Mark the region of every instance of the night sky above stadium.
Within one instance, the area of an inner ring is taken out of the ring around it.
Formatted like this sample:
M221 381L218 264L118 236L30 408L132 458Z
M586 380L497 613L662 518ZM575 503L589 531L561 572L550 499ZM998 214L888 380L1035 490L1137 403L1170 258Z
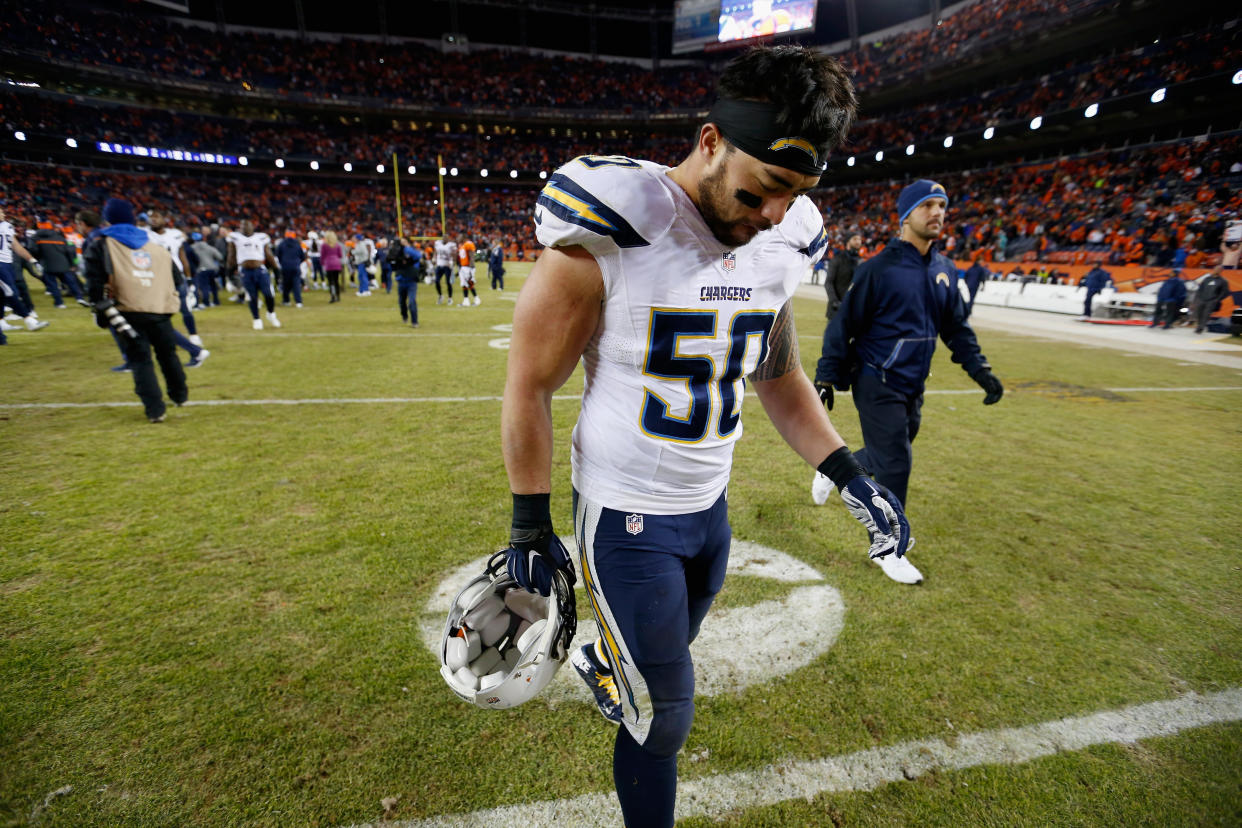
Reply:
M428 0L401 3L367 0L343 5L332 0L301 0L307 30L351 34L381 34L380 8L382 4L388 35L433 39L453 30L453 12L456 5L456 27L473 42L583 52L592 51L585 18L544 11L519 12L513 3ZM288 29L298 28L294 0L255 3L251 0L222 0L224 19L231 24ZM650 25L635 21L610 20L596 27L595 51L600 54L648 57L651 52ZM891 26L929 12L929 0L857 0L860 33L864 34ZM817 28L814 35L802 37L799 42L811 44L832 43L849 37L845 0L820 0L817 9ZM600 7L631 10L657 9L668 21L658 28L660 55L669 57L673 0L626 2L619 0L601 0ZM188 0L191 17L214 22L218 20L216 0ZM579 4L530 0L528 9L563 8ZM566 40L566 31L576 33L577 39Z

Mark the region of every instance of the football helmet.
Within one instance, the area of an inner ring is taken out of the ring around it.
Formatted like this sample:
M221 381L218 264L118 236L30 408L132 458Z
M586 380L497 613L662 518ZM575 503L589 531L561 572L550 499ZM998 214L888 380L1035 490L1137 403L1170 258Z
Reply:
M453 692L462 699L484 709L503 709L517 706L536 696L551 680L569 654L577 623L575 593L565 571L556 570L550 595L544 597L521 588L506 572L506 553L502 550L491 557L483 573L470 580L454 599L448 615L440 647L440 673Z

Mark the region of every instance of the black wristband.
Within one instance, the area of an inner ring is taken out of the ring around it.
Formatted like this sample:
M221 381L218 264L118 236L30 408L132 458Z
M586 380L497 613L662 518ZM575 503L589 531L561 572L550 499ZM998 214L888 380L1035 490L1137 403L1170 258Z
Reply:
M843 489L846 483L858 476L866 476L866 471L846 446L842 446L827 457L817 468L820 473L830 478L839 490Z
M550 515L550 493L528 494L521 494L513 493L513 511L512 526L516 529L532 529L551 524Z

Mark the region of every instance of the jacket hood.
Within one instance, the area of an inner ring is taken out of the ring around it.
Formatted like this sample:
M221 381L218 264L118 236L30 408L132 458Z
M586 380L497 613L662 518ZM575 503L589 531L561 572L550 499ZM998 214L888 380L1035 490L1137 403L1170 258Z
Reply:
M103 229L99 232L105 236L109 237L134 250L140 249L146 245L150 238L146 231L131 224L114 224Z

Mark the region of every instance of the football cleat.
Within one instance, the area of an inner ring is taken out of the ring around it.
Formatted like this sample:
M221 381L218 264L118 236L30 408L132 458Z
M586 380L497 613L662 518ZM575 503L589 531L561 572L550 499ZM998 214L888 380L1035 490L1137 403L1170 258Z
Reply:
M253 330L263 330L263 323L261 319L255 318L252 323Z
M823 505L828 499L835 487L831 479L816 470L812 483L811 492L813 503L817 505Z
M570 657L570 663L583 681L591 691L598 709L605 719L615 724L621 724L623 717L619 692L612 672L599 670L587 651L595 646L592 642L576 650Z
M198 354L193 357L185 366L190 368L197 367L203 363L210 355L210 351L206 349L201 349Z
M25 318L25 327L30 331L35 331L47 327L50 323L44 321L38 320L36 316L32 313L31 315Z
M920 572L908 559L908 554L898 558L896 554L890 554L883 557L873 559L880 567L886 576L897 582L910 585L917 585L922 583L923 577ZM907 552L915 546L915 540L912 536L907 547Z
M277 317L275 312L273 311L267 313L267 317L273 328L280 328L281 324Z

